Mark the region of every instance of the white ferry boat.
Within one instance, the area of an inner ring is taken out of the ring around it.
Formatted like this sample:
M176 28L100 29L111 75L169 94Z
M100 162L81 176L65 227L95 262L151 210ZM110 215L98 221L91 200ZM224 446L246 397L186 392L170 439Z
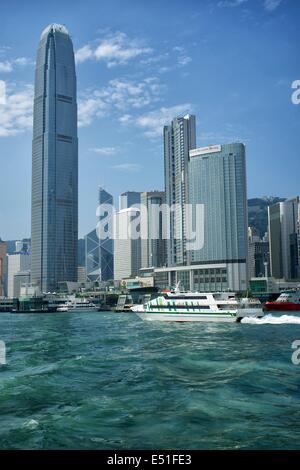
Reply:
M93 303L86 299L74 299L58 306L57 311L58 312L82 312L97 311L98 307Z
M237 299L234 293L219 292L213 293L204 293L178 292L174 292L164 292L158 297L150 301L143 305L137 305L131 308L141 319L151 321L175 321L179 322L192 321L239 322L245 317L252 317L261 318L264 314L260 300L247 298Z

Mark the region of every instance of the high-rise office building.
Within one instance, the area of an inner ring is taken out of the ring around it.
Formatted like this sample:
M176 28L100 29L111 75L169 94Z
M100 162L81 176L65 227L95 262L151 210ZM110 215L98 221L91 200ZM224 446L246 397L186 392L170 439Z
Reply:
M0 238L0 297L3 297L5 294L6 274L6 257L7 249L5 241L4 243Z
M243 291L247 289L248 279L247 264L248 250L247 227L248 229L245 151L244 145L239 143L224 145L216 145L190 150L190 159L188 165L189 193L189 201L193 210L192 228L199 238L199 242L187 244L188 254L190 261L188 265L155 269L155 282L157 286L173 286L179 282L182 289L204 292L211 292L228 290L235 291ZM200 221L194 220L197 213ZM201 209L198 214L197 207ZM202 213L204 217L200 217Z
M114 280L120 280L126 278L138 276L141 265L141 240L139 234L135 229L135 222L140 216L140 211L138 208L130 207L129 208L121 210L115 214L114 221L114 231L115 235L114 244Z
M204 208L204 244L202 248L191 252L191 263L200 265L221 263L225 265L226 275L218 277L217 284L224 283L225 287L229 277L231 278L230 285L239 291L247 289L248 228L247 205L246 172L245 149L244 145L240 143L218 145L196 149L190 151L189 173L190 187L190 201L192 205L203 204ZM203 284L207 284L205 276L203 282L199 275L198 287L203 288Z
M84 238L80 238L79 240L78 238L78 267L85 267L85 240Z
M105 205L109 206L113 209L113 196L101 187L99 187L98 201L99 207L99 221L103 226L100 234L96 229L95 229L85 236L85 248L86 270L87 280L92 282L99 281L107 281L113 279L114 258L113 249L113 242L111 230L112 230L112 214L109 210L109 208L105 208Z
M85 266L78 266L77 271L77 281L79 284L83 284L87 282L87 279L86 270Z
M112 221L113 215L109 208L113 209L113 196L101 187L99 187L99 207L103 207L108 206L108 210L102 211L99 219L100 223L104 223L103 229L104 233L108 235L100 239L101 266L101 278L103 281L112 280L114 276L113 274L114 264L113 244L112 233L110 233L110 229L112 229Z
M32 281L38 284L42 292L46 292L56 290L59 283L65 281L77 281L78 206L78 156L77 123L76 81L74 55L71 38L65 26L55 24L51 24L42 33L38 47L35 76L34 112L32 157Z
M300 202L298 205L298 212L297 229L297 235L298 253L298 277L300 280Z
M11 254L6 256L8 260L7 267L8 271L7 276L7 293L8 297L14 297L15 289L15 275L22 271L29 271L31 264L31 257L29 253L24 252L24 253L20 252L20 253Z
M189 191L188 186L188 172L189 150L196 148L196 131L195 116L188 114L182 117L177 117L172 121L170 125L164 126L164 162L166 203L171 207L176 205L176 209L171 212L170 221L170 232L171 236L167 243L167 262L168 266L184 265L188 263L188 257L186 249L186 219L185 206L188 202Z
M86 265L85 266L87 281L93 282L97 282L101 281L101 254L99 237L98 237L96 229L94 229L85 236L85 261Z
M252 227L248 227L248 276L249 280L255 277L261 277L269 275L269 242L260 238L258 231Z
M270 250L270 262L271 274L274 278L297 279L299 276L299 260L298 229L299 197L294 197L283 202L279 202L268 207L268 223Z
M143 235L141 241L141 264L142 268L157 267L163 266L166 264L165 255L165 243L166 241L163 237L163 215L162 206L165 202L165 193L160 191L154 191L150 192L141 192L141 205L143 209L141 220Z
M119 210L127 209L127 208L139 205L141 202L141 194L140 192L132 191L128 191L123 193L122 193L119 198Z

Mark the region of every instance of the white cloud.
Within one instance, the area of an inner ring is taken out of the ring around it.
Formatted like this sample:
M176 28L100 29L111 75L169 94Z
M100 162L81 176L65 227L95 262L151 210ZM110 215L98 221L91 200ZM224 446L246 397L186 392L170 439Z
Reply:
M129 80L116 79L109 82L109 86L106 91L108 94L108 98L117 108L122 110L124 109L133 108L137 109L142 108L159 100L160 95L163 88L155 77L148 77L139 82L127 81Z
M9 46L0 46L0 56L4 56L8 53L7 52L11 50L11 47Z
M170 47L167 51L165 45L159 52L155 52L152 48L144 46L144 43L137 39L132 39L122 32L111 33L107 34L100 40L89 43L78 49L74 56L78 64L89 60L105 62L108 68L118 65L123 65L134 59L139 59L139 65L144 68L155 69L155 73L164 73L179 68L187 66L192 60L184 47L180 46Z
M162 61L168 60L170 56L171 55L167 52L165 52L155 56L149 57L146 58L141 60L141 64L144 65L151 65L156 64Z
M32 60L28 58L24 57L20 57L16 59L15 58L14 63L17 65L21 66L34 65L35 62Z
M1 80L0 81L0 105L5 105L6 103L6 85L5 81Z
M94 118L104 117L108 109L106 103L100 98L94 96L91 98L83 99L79 99L78 104L78 127L85 127L91 124Z
M0 104L0 137L10 136L18 134L32 128L33 95L33 85L26 85L21 89L17 89L16 85L7 85L5 104Z
M192 61L191 57L187 56L180 56L178 59L178 64L181 66L185 66L191 62Z
M217 5L219 7L236 7L242 5L242 4L247 2L249 0L220 0Z
M0 62L0 73L8 73L12 72L13 68L12 64L10 63L12 62L6 61L4 62Z
M133 163L125 163L121 164L113 165L112 168L119 171L132 172L136 172L140 171L141 166L139 164Z
M31 65L35 63L32 60L25 57L20 57L15 59L2 61L0 63L0 73L8 73L12 72L15 66L22 66Z
M93 52L90 46L88 45L86 45L76 51L75 56L76 62L79 63L83 62L93 57Z
M156 77L149 77L140 81L136 81L124 79L116 79L109 81L108 85L102 88L91 91L87 91L79 101L78 115L79 117L79 126L83 127L89 125L94 119L116 113L123 113L119 119L124 123L128 118L129 111L141 109L159 101L163 88Z
M217 144L224 143L240 142L247 143L251 141L251 133L249 133L249 129L246 128L237 123L226 123L222 126L222 130L218 131L201 131L199 138L201 142L201 145L213 145Z
M192 60L192 58L187 55L184 47L180 46L175 46L174 48L173 46L173 50L177 55L177 62L178 66L182 67L188 65Z
M175 46L168 51L169 52L164 52L157 55L153 55L141 60L140 63L142 66L151 67L151 68L155 67L155 72L161 74L180 68L187 66L188 64L192 62L192 58L188 54L185 48L181 46Z
M205 145L214 145L222 143L243 142L245 142L245 139L241 139L238 134L229 134L225 132L217 132L212 131L208 132L202 132L200 136L200 141L205 143Z
M115 32L117 33L110 34L101 40L97 44L93 46L90 44L84 46L77 51L75 55L78 64L87 60L92 59L99 61L104 61L108 67L125 64L132 59L152 52L152 49L148 47L144 47L139 40L129 38L124 32Z
M237 7L242 5L249 1L247 0L219 0L217 4L218 7ZM262 0L264 9L268 11L272 11L276 9L282 2L284 0Z
M128 114L126 114L122 115L119 119L119 122L122 124L126 124L130 122L132 118L132 115Z
M144 130L144 134L148 137L153 138L158 137L162 135L163 126L170 123L171 120L175 117L190 112L192 107L190 103L182 104L170 107L162 107L155 111L152 111L146 114L142 115L138 117L134 121L136 125Z
M167 66L163 66L158 69L158 73L162 74L168 72L172 70L172 68Z
M117 154L119 152L119 148L115 147L95 147L97 148L92 148L89 150L97 154L105 156L109 156Z
M264 8L268 11L272 11L276 9L282 2L282 0L264 0Z

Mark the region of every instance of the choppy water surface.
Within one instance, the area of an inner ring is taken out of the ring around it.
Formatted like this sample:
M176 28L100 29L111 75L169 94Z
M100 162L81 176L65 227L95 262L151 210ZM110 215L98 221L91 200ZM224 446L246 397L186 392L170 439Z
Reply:
M0 449L7 449L180 449L285 449L300 448L300 366L292 363L292 342L300 338L300 318L284 313L254 321L244 320L242 324L177 323L142 322L133 314L95 313L80 314L61 313L21 315L0 314L0 339L7 343L7 365L0 367Z

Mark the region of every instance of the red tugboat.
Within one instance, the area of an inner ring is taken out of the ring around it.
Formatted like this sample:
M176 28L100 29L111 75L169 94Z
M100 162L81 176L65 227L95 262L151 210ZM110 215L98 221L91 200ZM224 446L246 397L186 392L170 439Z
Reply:
M275 302L274 301L266 302L265 306L266 310L271 311L300 311L300 288L294 291L290 291L282 292Z

